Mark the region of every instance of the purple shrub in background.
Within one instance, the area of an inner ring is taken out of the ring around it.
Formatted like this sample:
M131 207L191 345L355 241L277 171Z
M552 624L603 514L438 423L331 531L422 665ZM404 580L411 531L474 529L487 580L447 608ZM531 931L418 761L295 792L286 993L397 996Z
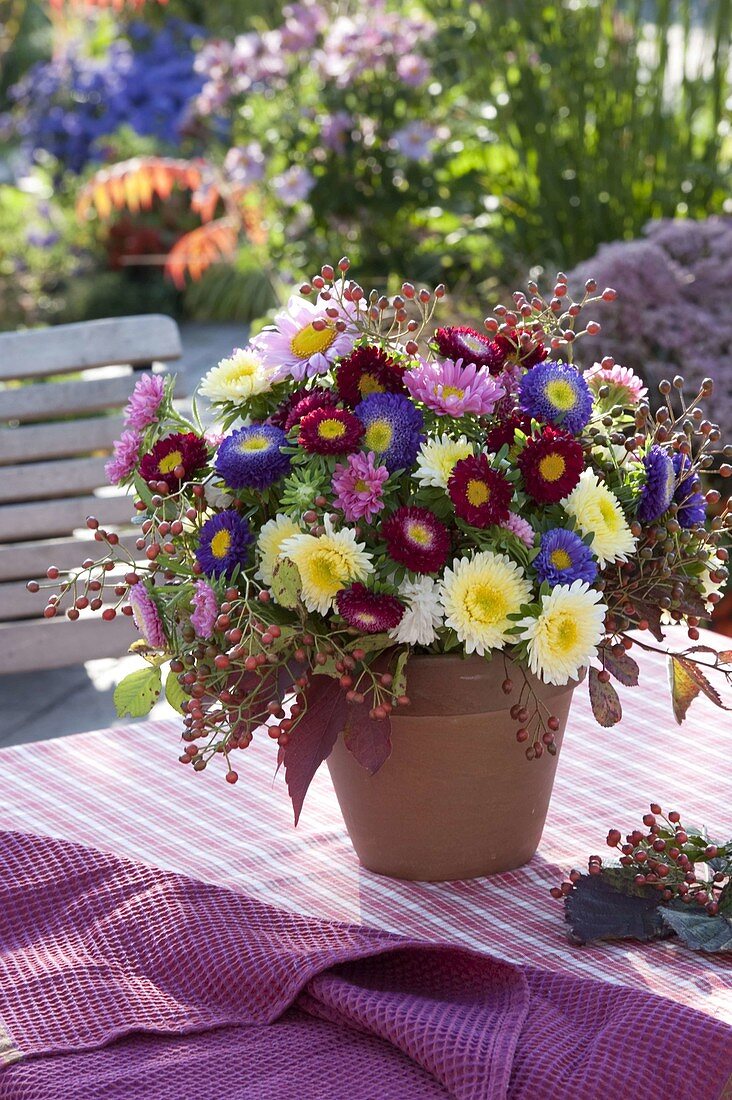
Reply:
M610 309L601 303L596 311L603 328L599 337L586 337L582 351L588 356L609 355L640 373L649 384L651 400L656 400L658 381L682 374L690 390L708 376L715 381L714 416L724 431L732 429L732 310L729 305L732 282L732 217L719 216L700 221L666 219L648 223L643 239L601 245L597 255L577 266L570 274L570 284L576 285L593 276L601 286L614 286L619 296Z

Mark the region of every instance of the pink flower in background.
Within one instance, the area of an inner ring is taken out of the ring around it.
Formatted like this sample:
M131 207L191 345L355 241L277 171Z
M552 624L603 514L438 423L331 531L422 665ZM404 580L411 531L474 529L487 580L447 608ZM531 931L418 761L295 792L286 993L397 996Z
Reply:
M414 53L401 56L397 63L397 74L404 83L411 87L418 87L426 82L431 77L431 67L429 62L426 58Z
M192 601L194 609L189 620L200 638L208 638L212 635L219 610L217 598L213 589L206 581L199 579L196 583Z
M256 140L243 145L230 148L226 155L224 162L224 169L232 182L245 186L259 181L264 177L265 169L265 156L261 146Z
M130 427L139 431L143 430L151 424L157 422L157 414L164 395L164 379L162 375L144 374L138 379L125 411L124 423Z
M288 169L272 179L272 187L279 198L286 206L293 206L307 198L315 183L314 177L307 169L299 165L293 165Z
M520 539L529 548L533 547L534 539L534 531L530 524L517 514L513 512L509 512L508 518L500 524L502 528L510 532Z
M346 137L354 126L354 119L347 111L337 111L334 113L323 116L320 122L321 139L324 145L332 151L339 152L344 149L346 142Z
M133 610L133 616L135 624L148 646L155 649L164 649L166 645L166 640L161 619L156 604L140 581L129 589L128 600Z
M141 437L138 431L131 430L124 430L120 438L114 444L114 453L105 465L105 473L110 484L119 484L130 476L138 466Z
M502 385L485 370L480 370L473 364L466 364L462 358L455 361L447 359L443 361L432 361L422 360L419 366L404 373L403 379L412 397L422 402L437 414L458 417L465 415L486 415L491 413L504 392Z
M341 465L336 466L332 481L332 487L336 496L332 504L343 511L347 522L353 522L362 518L370 519L380 511L384 505L382 496L383 486L388 477L388 471L385 466L375 466L375 453L369 452L368 454L358 453L349 455L345 466Z

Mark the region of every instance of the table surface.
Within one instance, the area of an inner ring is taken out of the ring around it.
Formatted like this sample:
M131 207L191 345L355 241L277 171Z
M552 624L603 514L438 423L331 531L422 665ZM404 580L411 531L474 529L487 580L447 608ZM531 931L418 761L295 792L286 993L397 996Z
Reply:
M577 691L558 768L554 797L539 852L525 868L493 877L448 884L409 883L377 876L360 868L348 840L326 769L322 767L309 791L300 825L295 829L282 773L275 776L275 750L270 739L261 734L236 761L241 780L233 787L223 780L223 765L198 774L178 763L180 727L177 722L149 722L0 750L0 827L62 837L242 890L272 904L325 918L356 922L430 939L446 939L511 960L641 988L676 999L732 1024L732 958L700 955L671 942L575 947L567 942L562 906L547 893L574 865L582 870L591 851L602 855L607 828L617 826L624 833L635 827L651 801L681 812L690 822L707 825L715 838L732 837L732 764L730 715L697 698L683 727L672 716L664 657L635 651L641 668L641 686L621 691L625 714L622 723L609 731L594 724L585 688Z

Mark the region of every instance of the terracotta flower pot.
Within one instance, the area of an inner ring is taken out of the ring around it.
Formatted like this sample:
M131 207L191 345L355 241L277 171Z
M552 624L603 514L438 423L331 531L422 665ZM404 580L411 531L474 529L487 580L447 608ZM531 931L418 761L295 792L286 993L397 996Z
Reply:
M505 675L503 659L432 655L412 657L407 668L410 705L392 715L392 755L374 776L361 767L339 738L327 762L349 835L362 865L377 873L412 880L440 881L477 877L513 869L527 862L537 849L545 823L558 757L546 753L538 760L528 761L515 736L517 724L508 714L524 675L508 662L517 689L508 698L500 688ZM576 682L563 687L548 686L531 677L535 692L561 724L555 736L559 750Z

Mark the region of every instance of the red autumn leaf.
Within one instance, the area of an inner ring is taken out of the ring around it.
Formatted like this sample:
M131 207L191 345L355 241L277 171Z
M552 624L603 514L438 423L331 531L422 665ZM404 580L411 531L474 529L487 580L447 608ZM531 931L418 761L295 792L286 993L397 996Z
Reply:
M367 700L364 704L348 704L346 722L344 729L344 743L360 765L373 775L378 771L391 754L391 742L390 738L391 726L389 718L376 719L369 717L369 704Z
M622 710L619 697L613 685L608 682L604 683L599 678L599 671L592 666L589 671L589 693L593 714L597 722L604 727L611 727L621 720Z
M345 694L336 680L326 676L317 675L312 678L307 691L307 709L291 732L289 741L280 754L285 767L285 778L293 806L295 825L297 825L308 788L319 766L329 755L338 736L344 727L346 719L346 705Z
M637 686L639 678L639 667L636 661L626 653L616 656L610 646L603 646L602 651L604 666L613 677L625 686Z

